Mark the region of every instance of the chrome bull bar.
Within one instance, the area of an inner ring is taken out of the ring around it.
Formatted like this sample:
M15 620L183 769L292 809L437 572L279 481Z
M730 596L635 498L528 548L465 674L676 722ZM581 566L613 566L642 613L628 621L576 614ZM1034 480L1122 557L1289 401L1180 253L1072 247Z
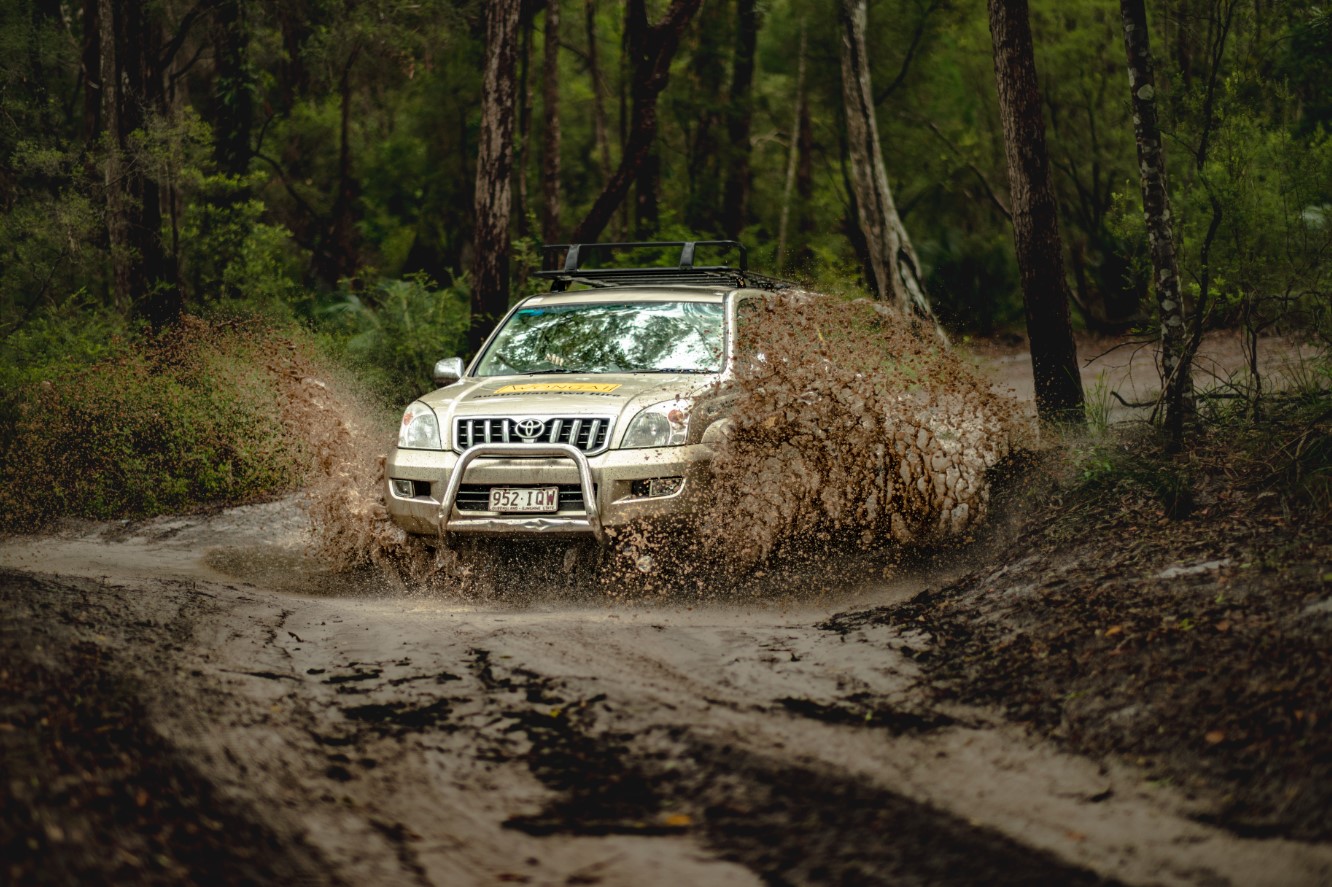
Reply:
M440 503L439 524L442 532L535 532L539 533L590 532L599 540L604 539L590 466L584 453L573 445L553 443L545 444L481 443L464 450L454 468ZM564 457L573 461L578 472L585 512L585 517L565 517L538 514L507 517L452 517L455 503L467 468L478 458L486 456L515 458Z

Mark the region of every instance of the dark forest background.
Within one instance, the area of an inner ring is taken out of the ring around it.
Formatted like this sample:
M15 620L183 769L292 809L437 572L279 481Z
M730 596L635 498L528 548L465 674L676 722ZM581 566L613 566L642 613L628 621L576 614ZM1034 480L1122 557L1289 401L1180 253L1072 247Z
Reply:
M324 351L353 364L391 400L422 391L435 358L466 351L471 278L476 267L477 179L487 32L487 3L464 0L0 0L0 351L6 427L21 425L20 392L74 375L178 324L179 318L255 318L316 337ZM531 276L543 243L566 241L601 212L600 239L741 238L754 266L834 292L874 291L872 261L858 219L839 42L839 3L804 0L629 0L524 0L508 50L513 54L510 299L540 288ZM1158 105L1184 299L1207 295L1205 324L1327 335L1332 224L1332 9L1306 0L1173 0L1147 4ZM867 5L866 56L884 167L934 312L956 337L1021 328L1022 306L990 26L983 0L875 0ZM1032 0L1029 13L1074 324L1100 333L1156 328L1120 4L1114 0ZM656 90L655 128L621 195L605 206L607 189L641 132L635 112L646 91ZM663 30L674 10L693 5L673 33Z

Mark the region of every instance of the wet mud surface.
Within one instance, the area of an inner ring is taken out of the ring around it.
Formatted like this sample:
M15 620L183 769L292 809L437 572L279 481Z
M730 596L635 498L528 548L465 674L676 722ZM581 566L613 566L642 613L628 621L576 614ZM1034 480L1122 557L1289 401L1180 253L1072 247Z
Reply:
M440 554L394 531L377 499L380 441L357 427L329 387L292 374L291 412L320 432L325 483L294 499L191 516L109 524L66 523L43 535L0 540L0 881L18 883L606 884L655 885L1033 883L1332 884L1328 562L1327 522L1297 523L1257 485L1201 482L1188 502L1122 489L1063 507L1053 520L1035 503L1056 493L1025 477L993 497L988 479L1008 443L973 459L967 435L991 442L1010 420L971 374L948 368L959 398L893 399L888 388L848 399L862 378L832 350L823 364L774 363L757 383L735 470L761 480L767 438L796 442L759 488L809 490L831 477L846 496L800 496L773 536L745 538L740 569L710 574L656 557L674 540L629 540L621 561L551 546ZM896 415L916 432L861 460L878 414ZM818 555L772 569L764 554L812 544ZM943 543L961 547L894 554L891 545ZM816 392L815 418L788 398ZM926 348L912 359L937 370L940 357ZM848 534L860 547L821 544Z
M1083 757L1063 739L1010 725L1003 706L1027 704L1026 691L1001 698L941 690L947 677L930 660L954 652L933 611L941 591L976 579L962 568L874 579L836 593L817 581L769 599L723 602L684 598L610 601L590 594L471 602L389 588L368 573L334 582L294 544L303 519L288 501L201 517L113 527L84 525L0 545L0 604L7 614L0 663L0 741L5 749L0 826L6 880L16 882L545 884L1142 883L1326 883L1332 875L1332 848L1316 839L1262 838L1225 825L1226 798L1166 783L1113 755Z

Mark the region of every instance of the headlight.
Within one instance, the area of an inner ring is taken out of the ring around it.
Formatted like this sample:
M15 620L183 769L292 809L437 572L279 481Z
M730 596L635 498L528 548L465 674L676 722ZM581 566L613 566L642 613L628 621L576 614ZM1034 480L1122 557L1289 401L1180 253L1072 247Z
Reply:
M624 449L683 445L686 441L688 431L689 415L692 403L686 400L672 400L646 407L636 415L630 423L621 444Z
M437 419L433 409L420 401L411 403L404 413L400 428L398 442L399 448L441 450L443 447Z

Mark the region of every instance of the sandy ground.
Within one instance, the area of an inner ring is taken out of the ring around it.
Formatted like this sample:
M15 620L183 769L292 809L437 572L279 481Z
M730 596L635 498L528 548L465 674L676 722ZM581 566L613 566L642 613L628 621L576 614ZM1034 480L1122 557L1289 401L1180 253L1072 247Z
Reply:
M901 602L949 572L904 572L887 579L862 562L835 562L762 599L613 602L589 593L559 595L559 581L513 573L500 588L552 584L555 592L475 604L390 588L373 576L334 575L304 553L308 527L295 499L198 516L109 525L70 523L51 534L0 541L0 598L11 634L39 637L33 660L59 662L67 649L91 650L137 694L152 732L236 814L273 835L307 881L352 884L560 884L953 883L1332 884L1332 845L1240 837L1203 823L1205 803L1117 766L1070 755L981 708L931 704L909 650L925 642L913 632L880 624L839 631L825 623L835 614ZM1086 368L1090 382L1114 359L1115 385L1129 402L1148 398L1150 353L1119 350ZM41 820L53 852L114 843L114 837L83 835L48 811ZM1022 391L1026 356L983 354L999 386Z
M291 500L194 518L162 519L124 526L72 525L51 536L7 540L0 549L5 605L15 620L40 619L57 628L56 644L96 643L142 688L152 726L221 792L282 837L311 849L328 879L350 883L698 884L1118 880L1131 883L1317 884L1332 881L1332 846L1240 838L1196 822L1197 804L1135 775L1059 752L982 710L929 708L917 688L917 668L900 650L920 640L881 625L841 635L819 625L836 612L905 600L928 579L921 576L803 588L773 600L723 604L675 600L608 606L587 598L473 605L388 591L324 573L303 554L304 518Z
M1078 339L1079 370L1088 402L1103 406L1109 422L1149 419L1161 389L1157 358L1157 343L1143 339L1114 339L1083 334ZM1192 369L1197 390L1225 395L1250 391L1253 383L1249 368L1249 358L1240 336L1234 331L1213 331L1205 335ZM971 354L978 369L993 380L995 390L1017 399L1034 416L1034 390L1029 355L1024 345L978 342L961 346ZM1302 365L1316 350L1282 337L1266 336L1258 340L1259 381L1264 392L1288 386L1294 378L1303 376Z

